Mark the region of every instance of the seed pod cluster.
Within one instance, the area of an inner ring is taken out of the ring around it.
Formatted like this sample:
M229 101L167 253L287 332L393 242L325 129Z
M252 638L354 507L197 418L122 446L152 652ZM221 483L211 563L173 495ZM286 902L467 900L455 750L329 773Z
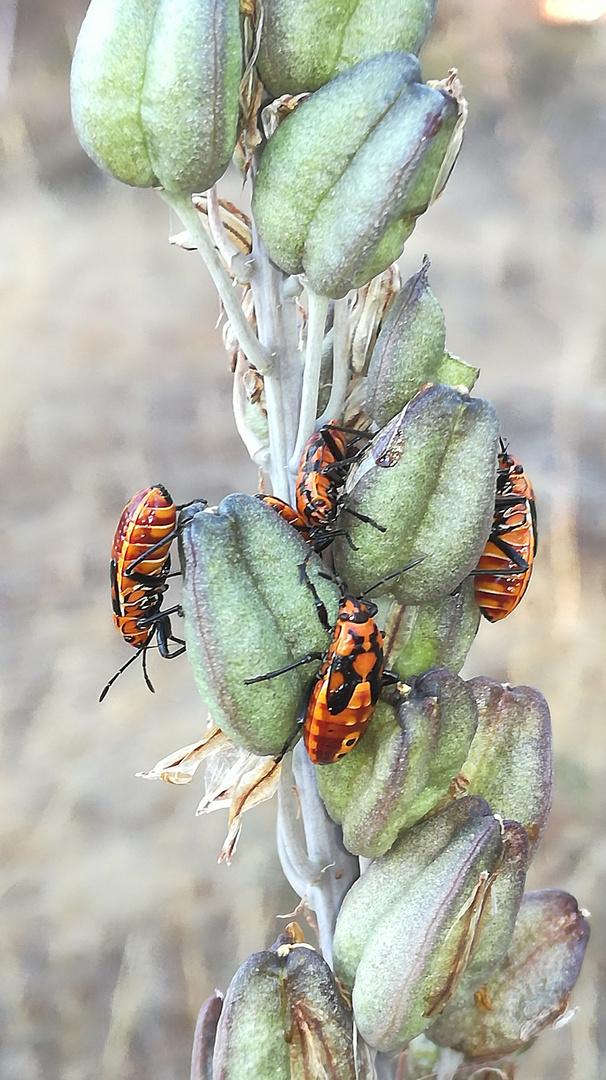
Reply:
M432 384L418 393L397 418L375 436L357 460L350 457L350 435L332 424L313 436L303 454L293 507L272 497L228 496L216 510L183 515L179 525L186 641L196 680L216 723L239 744L256 753L279 755L297 735L297 720L302 721L306 744L313 761L323 765L345 759L323 789L329 812L344 824L347 847L356 854L375 855L388 848L400 829L419 819L443 798L466 759L476 726L476 702L459 678L446 668L418 681L415 688L385 696L374 736L362 738L387 685L412 673L396 631L390 632L388 672L375 596L387 589L396 599L389 619L396 625L404 603L412 603L434 632L426 670L439 659L439 637L460 663L477 627L477 618L468 616L469 592L454 597L485 544L491 521L498 435L497 417L489 403L463 395L450 387ZM324 551L331 544L337 576L327 575L313 550ZM461 455L476 466L470 476L461 466ZM359 783L348 789L359 770ZM359 740L359 754L350 753Z
M417 221L444 188L460 147L466 109L455 71L441 82L423 83L417 56L435 14L436 0L337 0L92 0L75 48L71 101L78 138L95 162L128 185L159 187L189 213L191 193L211 189L227 168L238 140L246 167L255 148L253 222L211 193L195 201L184 245L206 250L215 280L228 279L226 343L234 362L237 423L252 457L291 490L292 504L274 494L230 494L212 509L202 500L177 507L160 484L129 502L115 538L112 581L115 624L144 664L154 639L168 660L187 650L195 680L216 724L202 741L169 758L155 773L183 783L210 747L231 757L217 766L210 805L230 797L231 854L243 810L275 790L282 760L303 733L302 753L321 819L335 832L350 869L358 856L372 861L332 918L335 973L292 925L272 948L248 957L223 998L218 992L203 1005L196 1030L191 1076L198 1080L355 1078L361 1051L352 1041L353 1022L372 1051L399 1052L425 1033L434 1046L450 1046L474 1063L517 1051L567 1008L589 933L573 898L556 890L524 894L525 875L546 824L553 792L550 711L538 691L459 675L482 615L496 623L516 608L528 585L538 542L533 488L521 464L508 453L493 405L471 394L480 372L447 351L443 311L428 285L429 260L402 286L394 264ZM322 873L299 837L301 851L280 852L300 895L317 894ZM292 330L282 371L268 316L258 305L262 274L273 281L277 325ZM172 542L177 536L183 581L182 603L165 609ZM287 401L292 421L301 398L297 457L272 410ZM263 82L268 93L282 96L259 117ZM243 288L242 305L230 304L232 281ZM292 310L303 286L310 302ZM181 639L169 617L184 619ZM198 210L207 222L197 234Z

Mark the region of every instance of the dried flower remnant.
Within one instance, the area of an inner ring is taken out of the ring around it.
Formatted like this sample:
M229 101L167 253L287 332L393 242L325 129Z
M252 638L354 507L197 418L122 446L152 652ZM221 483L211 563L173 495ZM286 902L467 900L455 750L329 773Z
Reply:
M206 794L197 807L196 816L220 809L229 808L228 833L219 857L219 862L231 863L241 831L243 814L262 802L271 799L277 789L281 767L273 757L260 758L250 752L237 747L216 725L212 725L202 740L180 749L163 758L151 770L137 773L138 777L151 780L158 779L174 785L190 784L200 764L206 764Z

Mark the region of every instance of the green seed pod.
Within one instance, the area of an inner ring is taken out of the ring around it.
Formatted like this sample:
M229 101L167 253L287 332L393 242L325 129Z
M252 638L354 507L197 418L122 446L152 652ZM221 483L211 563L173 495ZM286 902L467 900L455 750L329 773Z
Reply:
M416 57L392 51L357 64L310 96L281 123L262 154L253 201L253 210L259 233L273 261L288 274L305 273L312 289L318 294L341 298L351 289L361 287L398 258L419 214L428 206L459 115L460 104L448 89L423 86Z
M388 700L380 702L365 738L341 761L317 769L318 789L331 817L342 825L344 844L351 853L368 857L382 855L391 847L399 833L415 824L445 797L461 763L465 760L477 725L475 702L465 683L452 673L443 668L418 677L409 694L389 693Z
M347 988L352 988L359 963L367 943L385 916L407 895L415 888L417 880L444 852L458 835L468 836L482 826L487 818L492 819L491 811L485 800L474 797L464 797L402 834L386 854L374 860L362 876L351 887L342 905L337 921L333 945L335 974Z
M429 287L427 277L431 261L426 257L420 270L408 280L398 295L380 332L368 370L366 410L379 426L385 426L427 382L448 383L471 390L478 376L478 370L462 363L444 352L445 338L445 325L443 311Z
M382 6L370 0L265 0L263 25L257 66L263 82L272 96L313 91L359 62L382 53L396 51L418 54L430 29L438 0L394 0Z
M476 997L452 1007L430 1029L429 1036L439 1044L449 1046L464 1053L472 1060L484 1060L515 1052L526 1047L544 1029L553 1025L568 1009L571 994L579 974L589 936L589 926L572 895L559 890L552 889L526 893L523 897L510 946L502 963Z
M339 591L334 583L320 576L322 565L318 557L309 558L309 548L292 528L271 509L250 495L237 494L226 497L215 512L196 513L181 531L180 542L183 588L184 635L197 686L215 721L234 742L260 755L279 754L288 740L296 735L298 715L308 686L319 666L318 661L251 686L244 681L277 669L312 652L325 652L331 637L321 626L312 593L301 577L301 566L307 558L307 573L328 611L329 620L336 618Z
M355 1020L362 1036L371 1047L388 1052L401 1050L414 1037L426 1030L450 999L473 951L476 931L486 904L490 904L490 884L502 856L501 824L492 815L472 820L454 836L443 851L418 876L414 882L380 919L366 940L356 972L352 998Z
M346 530L354 547L339 537L335 544L335 563L342 578L356 595L372 587L377 579L395 572L416 557L425 556L422 562L391 580L386 587L401 604L424 604L447 597L475 567L486 543L493 520L499 428L498 418L492 404L481 399L471 399L452 388L437 384L426 387L374 438L357 465L351 469L345 489L346 507L373 519L385 532L343 512L338 525Z
M213 1080L303 1080L332 1080L355 1080L352 1034L352 1017L340 994L331 971L321 956L305 943L283 941L284 934L272 949L253 954L243 963L230 984L217 1030L214 1059Z
M529 837L531 858L535 853L543 833L551 806L553 785L553 764L550 714L546 701L536 689L527 686L505 687L495 680L481 676L471 680L468 684L475 697L478 709L478 728L467 759L462 767L460 779L469 792L482 796L488 800L495 813L522 823Z
M460 670L476 635L480 619L480 614L475 600L473 578L467 578L454 594L428 604L403 606L394 603L387 618L385 633L385 661L388 668L397 670L403 680L407 681L415 675L432 668L445 667L456 673Z
M172 192L206 191L223 175L231 158L237 138L239 84L243 65L238 0L92 0L81 28L73 59L71 85L73 122L82 147L99 166L123 182L139 187L160 186Z

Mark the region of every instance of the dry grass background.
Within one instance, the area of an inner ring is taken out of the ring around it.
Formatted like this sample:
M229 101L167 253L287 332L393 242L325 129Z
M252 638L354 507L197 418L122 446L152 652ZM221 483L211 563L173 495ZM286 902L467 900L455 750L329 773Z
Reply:
M3 672L0 784L0 1076L4 1080L177 1080L188 1075L189 1040L196 1010L215 985L223 988L244 956L276 937L276 915L295 904L272 849L273 807L250 815L233 867L216 866L224 820L192 817L201 790L144 784L133 773L200 735L205 717L185 661L152 665L158 693L148 695L137 672L125 675L101 708L98 691L126 654L111 624L106 576L109 545L119 512L134 490L162 479L179 501L201 494L215 501L231 490L255 490L255 477L230 420L230 379L215 323L218 305L197 256L168 248L168 213L152 193L129 190L99 177L78 147L68 122L68 60L86 0L5 0L0 17L0 133L3 150L0 215L1 420L3 557L0 568ZM520 1080L595 1080L606 1073L604 1042L606 738L604 724L604 368L606 337L606 26L554 27L539 23L532 0L444 0L424 58L425 75L433 78L458 65L472 106L464 153L442 200L420 224L402 259L406 275L416 269L425 250L433 257L431 283L447 314L449 348L483 369L478 391L496 402L513 451L526 465L537 490L542 540L534 580L523 606L504 625L482 628L465 670L538 686L553 708L558 790L548 832L532 871L532 885L567 887L593 912L593 935L574 1003L581 1007L572 1025L543 1037L521 1065ZM11 67L11 11L17 14Z

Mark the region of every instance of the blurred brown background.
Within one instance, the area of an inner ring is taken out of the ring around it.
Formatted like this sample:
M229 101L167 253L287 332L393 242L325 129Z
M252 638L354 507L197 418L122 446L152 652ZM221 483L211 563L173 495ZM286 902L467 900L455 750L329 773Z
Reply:
M69 120L68 68L86 0L4 0L0 10L1 248L0 252L2 517L3 731L0 785L0 1075L3 1080L179 1080L188 1075L190 1034L199 1004L217 986L223 989L245 955L275 939L277 915L295 906L273 851L273 806L249 814L233 867L215 865L226 822L220 815L194 819L203 784L178 789L134 779L134 773L202 734L205 717L185 660L168 665L150 658L157 695L147 694L138 670L127 673L100 708L99 689L128 655L112 625L107 584L108 551L119 512L134 490L162 480L178 501L255 488L255 474L234 431L230 409L230 378L215 322L219 308L199 258L167 246L176 225L154 193L130 190L99 175L77 145ZM483 625L465 671L538 686L552 705L558 786L548 833L532 870L531 885L569 888L593 914L592 939L574 1002L580 1008L572 1025L542 1037L520 1067L520 1080L593 1080L606 1074L604 1035L606 743L604 716L604 370L606 334L606 24L554 25L541 20L535 0L443 0L423 59L426 78L458 66L472 109L464 151L443 199L419 225L402 259L405 276L417 269L426 250L432 258L431 284L446 311L449 349L483 368L478 391L496 402L513 453L525 463L537 491L542 539L533 582L522 607L504 625Z

